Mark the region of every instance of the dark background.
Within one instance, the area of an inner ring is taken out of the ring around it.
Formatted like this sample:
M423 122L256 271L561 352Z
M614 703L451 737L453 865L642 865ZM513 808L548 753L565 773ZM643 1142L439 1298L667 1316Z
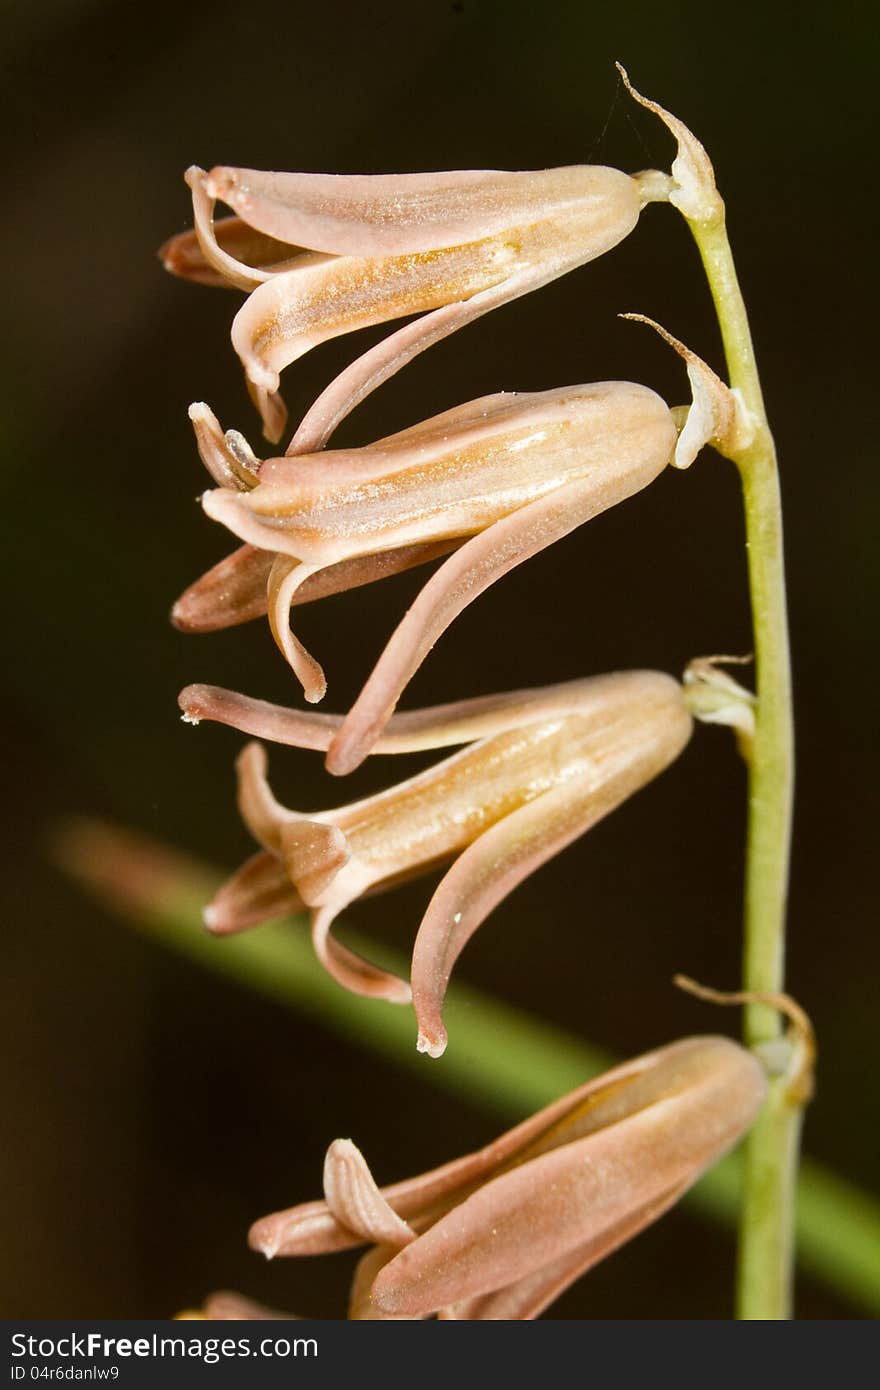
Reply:
M877 939L869 918L877 861L869 820L874 734L872 609L877 584L874 331L864 288L875 259L873 93L877 24L868 5L580 3L205 3L40 2L5 14L4 255L8 320L2 347L6 677L2 691L9 861L2 879L3 1152L0 1158L0 1310L7 1317L163 1316L223 1285L311 1315L340 1316L351 1262L345 1257L266 1266L244 1246L254 1216L318 1194L323 1148L336 1134L352 1134L387 1182L488 1140L499 1123L140 940L81 896L48 862L47 833L63 813L95 812L231 868L250 850L232 803L234 732L179 724L174 697L182 683L205 679L284 701L294 689L262 623L200 639L173 633L166 612L177 593L230 545L193 502L205 485L185 413L200 398L261 446L227 331L238 298L164 277L154 248L190 218L181 172L190 163L362 172L605 162L629 170L670 163L672 142L656 121L623 98L612 60L695 129L716 161L783 469L799 727L799 781L790 938L791 989L814 1016L822 1046L819 1094L807 1120L807 1150L867 1186L877 1174ZM732 987L738 976L743 776L727 734L702 727L672 771L519 890L470 945L458 974L625 1055L693 1031L736 1026L669 987L673 970ZM709 452L511 575L458 621L413 683L407 702L417 704L635 665L679 671L692 655L750 647L739 492L732 467ZM685 374L663 343L614 315L633 308L654 316L718 366L719 342L693 245L673 210L655 206L611 255L474 325L420 358L347 420L336 442L361 443L485 392L621 377L647 382L674 403L686 399ZM680 1210L584 1280L552 1310L564 1317L726 1317L731 1303L732 1239ZM346 708L421 576L416 574L297 612L298 628L329 671L328 708ZM279 792L301 809L332 805L341 797L313 754L275 751L271 764ZM356 923L405 947L431 889L426 882L355 909ZM284 377L293 420L361 344L346 339L312 353ZM804 1280L800 1316L848 1317L850 1308ZM347 784L346 799L396 775L382 759Z

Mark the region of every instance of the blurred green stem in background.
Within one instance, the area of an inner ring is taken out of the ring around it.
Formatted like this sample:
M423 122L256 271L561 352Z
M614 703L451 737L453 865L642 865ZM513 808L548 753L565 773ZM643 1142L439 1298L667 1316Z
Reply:
M416 1052L413 1012L344 992L317 962L303 921L275 922L219 941L203 929L200 912L216 888L217 878L195 863L150 841L99 822L74 822L57 840L56 857L61 865L130 925L187 958L306 1015L351 1040L358 1049L368 1047L420 1077L511 1120L520 1120L607 1067L614 1060L609 1054L557 1028L460 984L450 988L447 1009L453 1041L440 1066ZM880 1204L814 1162L804 1162L795 1222L800 1265L868 1314L880 1315ZM741 1163L734 1155L707 1173L686 1199L697 1211L731 1226L736 1223L741 1191ZM406 962L385 951L380 963L406 976ZM349 933L345 939L358 951L360 943ZM377 958L374 942L369 943L370 959Z

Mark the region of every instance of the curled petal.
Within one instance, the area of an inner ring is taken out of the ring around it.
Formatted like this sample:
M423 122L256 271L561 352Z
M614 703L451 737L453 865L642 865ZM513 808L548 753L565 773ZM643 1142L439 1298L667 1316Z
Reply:
M199 218L203 223L200 235L196 229L172 236L160 249L158 254L168 272L187 280L212 287L235 288L251 288L262 281L258 273L261 269L288 268L289 262L303 250L260 233L237 217L225 217L211 223L210 239L213 243L209 260L199 244L205 235L204 217L200 206ZM188 183L202 172L195 166L184 175Z
M326 906L314 910L312 916L312 940L316 955L329 974L344 988L354 993L367 997L381 999L398 1004L409 1004L412 998L410 985L399 977L383 970L341 944L332 934L330 928L339 908Z
M401 1249L415 1238L415 1233L405 1221L395 1213L378 1187L360 1150L349 1140L340 1140L332 1143L326 1154L323 1181L325 1198L328 1208L337 1221L368 1242Z
M236 767L238 787L237 802L240 815L253 836L266 849L278 857L282 851L282 829L288 822L298 820L297 816L281 805L274 796L269 785L267 775L267 758L265 750L259 743L253 742L244 748L236 760Z
M214 198L208 190L208 178L199 166L190 166L184 177L192 192L195 235L203 260L215 277L210 283L228 284L240 289L251 290L275 274L304 259L312 260L315 256L299 247L283 242L249 228L246 234L239 219L231 219L217 226L214 221ZM251 263L241 259L242 252Z
M426 349L489 312L541 286L557 275L542 275L536 269L512 275L506 280L467 299L435 309L395 332L370 349L336 377L312 405L291 439L287 452L292 455L322 449L343 420L370 394Z
M491 912L520 882L598 821L643 781L634 770L628 787L595 789L577 777L523 806L484 833L462 853L441 882L422 921L414 947L411 976L414 1005L419 1029L418 1050L436 1059L444 1053L448 1039L442 1020L442 1006L453 965L473 933Z
M326 680L323 670L290 629L289 615L294 595L307 578L314 573L316 567L303 564L284 555L277 555L270 573L267 587L269 624L276 643L300 681L306 702L318 703L326 692Z
M404 338L383 351L369 353L357 363L358 372L334 383L330 391L345 398L339 406L327 401L327 391L318 400L289 447L294 454L317 451L338 423L355 405L420 351L474 317L514 295L506 292L466 314L459 301L472 301L504 281L504 290L517 279L511 253L502 248L486 247L481 265L475 265L471 248L377 261L361 258L343 258L322 265L293 270L270 280L252 293L232 323L232 343L244 366L268 439L280 437L276 417L283 407L278 394L281 372L317 345L341 335L423 310L437 312L400 331L387 341ZM323 416L319 431L314 430L315 411ZM322 420L330 404L333 422ZM441 258L441 267L435 269L430 257Z
M507 572L615 503L635 493L662 470L668 460L660 453L644 458L642 466L599 479L592 477L562 486L550 494L524 506L466 542L430 579L396 630L329 749L326 765L331 774L343 775L355 769L369 753L387 723L404 688L440 636L464 608Z

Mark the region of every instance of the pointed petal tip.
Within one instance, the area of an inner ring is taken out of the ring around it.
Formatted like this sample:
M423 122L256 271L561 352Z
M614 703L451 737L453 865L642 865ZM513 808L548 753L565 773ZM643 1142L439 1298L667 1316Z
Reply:
M263 1255L266 1260L272 1260L277 1254L280 1247L280 1242L277 1235L266 1219L261 1219L254 1223L248 1234L248 1244L251 1249Z

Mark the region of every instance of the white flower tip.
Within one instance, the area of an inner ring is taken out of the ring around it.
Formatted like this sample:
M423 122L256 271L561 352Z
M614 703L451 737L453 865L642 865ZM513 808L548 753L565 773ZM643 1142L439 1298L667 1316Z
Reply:
M443 1033L438 1032L437 1037L432 1037L422 1031L419 1032L417 1043L417 1051L435 1059L441 1057L446 1049L448 1039L444 1029Z
M196 714L185 711L181 716L181 722L194 726L198 726L201 721L200 717Z
M204 927L210 932L215 932L220 929L221 921L220 915L217 910L213 905L209 904L203 909L202 918Z

